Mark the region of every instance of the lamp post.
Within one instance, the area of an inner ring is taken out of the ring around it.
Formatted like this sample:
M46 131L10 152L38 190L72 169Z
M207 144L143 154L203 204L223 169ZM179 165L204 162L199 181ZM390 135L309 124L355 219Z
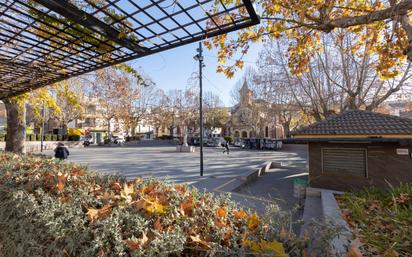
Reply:
M199 102L200 122L200 176L203 176L203 111L202 107L203 103L202 96L202 70L204 66L203 62L204 58L203 57L202 44L203 43L199 42L199 46L197 49L198 54L194 56L194 59L199 62L199 84L200 88L199 97Z

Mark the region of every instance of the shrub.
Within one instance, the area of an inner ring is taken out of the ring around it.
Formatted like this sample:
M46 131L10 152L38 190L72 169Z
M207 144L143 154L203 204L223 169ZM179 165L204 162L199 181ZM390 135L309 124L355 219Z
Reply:
M69 135L68 137L68 141L80 141L80 138L82 138L78 135Z
M0 141L6 141L6 134L0 134Z
M225 136L224 138L226 142L229 142L227 143L232 144L234 142L234 138L231 136Z
M153 256L203 256L207 255L228 256L237 256L249 253L269 253L273 256L286 256L285 251L290 251L291 256L300 256L302 253L299 241L294 241L294 235L286 231L287 226L279 226L279 219L271 212L267 219L261 218L254 212L241 210L225 196L215 197L210 193L202 193L183 185L174 185L151 179L146 180L138 179L127 182L124 178L113 175L99 175L77 165L64 163L51 159L0 153L0 182L0 240L4 257L25 256Z
M137 135L133 136L129 136L125 138L126 143L127 142L134 141L140 141L142 137L143 136Z
M173 136L167 135L163 135L159 137L158 138L158 139L163 140L169 140L173 139Z
M44 138L45 136L44 141L51 141L52 139L52 135L50 134L45 134Z

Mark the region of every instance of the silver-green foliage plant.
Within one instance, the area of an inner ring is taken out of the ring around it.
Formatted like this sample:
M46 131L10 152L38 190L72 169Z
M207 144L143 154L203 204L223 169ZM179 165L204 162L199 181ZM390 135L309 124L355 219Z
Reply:
M296 243L294 236L281 221L289 220L281 215L270 212L271 218L262 218L254 212L242 210L226 196L214 197L209 193L203 193L183 185L174 185L154 179L128 181L118 176L101 175L89 171L84 167L60 162L52 159L29 156L0 153L0 240L1 250L4 257L69 256L174 256L184 255L191 256L241 256L245 255L278 256L302 256L304 245Z

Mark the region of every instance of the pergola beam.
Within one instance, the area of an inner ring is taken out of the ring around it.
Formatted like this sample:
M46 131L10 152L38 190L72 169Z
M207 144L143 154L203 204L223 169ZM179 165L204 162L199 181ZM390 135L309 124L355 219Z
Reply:
M57 0L34 0L34 1L63 16L81 25L106 37L110 40L116 43L121 46L125 47L138 53L143 53L147 52L147 49L128 39L124 36L117 30L96 18L94 16L83 11L67 1Z
M0 0L0 11L2 15L0 23L0 100L14 96L79 75L181 46L258 24L259 18L254 9L251 0L232 1L198 0L177 1L171 9L160 4L165 0L99 0L99 6L95 0L81 0L83 8L75 5L73 1L63 0ZM224 18L230 14L230 20Z

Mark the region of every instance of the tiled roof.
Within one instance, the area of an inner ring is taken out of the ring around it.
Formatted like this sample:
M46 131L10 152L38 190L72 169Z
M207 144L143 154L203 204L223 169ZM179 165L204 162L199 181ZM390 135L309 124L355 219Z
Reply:
M359 110L350 110L334 116L300 129L291 133L294 135L412 135L412 120L395 116Z

